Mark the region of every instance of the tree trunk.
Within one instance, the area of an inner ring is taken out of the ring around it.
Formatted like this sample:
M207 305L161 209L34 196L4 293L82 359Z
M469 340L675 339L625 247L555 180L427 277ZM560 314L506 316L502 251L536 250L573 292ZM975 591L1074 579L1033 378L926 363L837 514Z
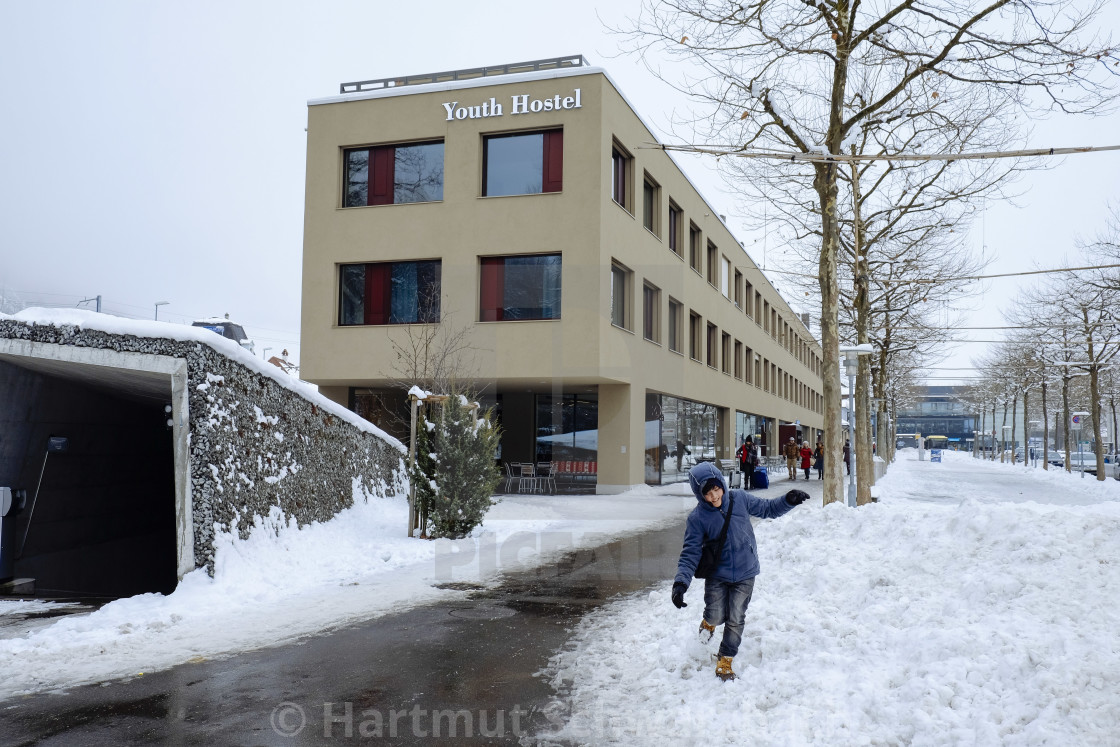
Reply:
M1070 421L1069 396L1069 391L1070 377L1064 376L1062 380L1062 397L1064 418L1063 437L1064 455L1064 468L1067 473L1071 472L1070 451L1070 432L1069 425Z
M1117 400L1116 396L1110 396L1109 402L1112 406L1112 464L1120 463L1120 431L1117 430ZM1117 467L1117 479L1120 479L1120 464Z
M1015 464L1016 459L1015 454L1016 449L1014 435L1016 415L1017 413L1017 397L1012 396L1011 428L1011 440L1010 447L1011 455L1010 460L1012 464ZM1005 409L1005 425L1006 423L1006 407Z
M1090 402L1091 420L1094 443L1094 450L1096 466L1096 479L1103 482L1106 478L1104 460L1104 447L1101 435L1101 411L1099 391L1099 365L1092 364L1089 371L1090 385ZM1092 348L1090 344L1090 359L1092 359Z
M823 490L823 504L843 501L843 436L841 418L841 407L838 317L839 293L837 269L838 238L836 173L834 164L819 164L816 169L815 185L821 205L823 236L818 272L822 308L821 329L823 360L822 370L825 431L824 437L825 475Z
M1029 417L1029 409L1028 405L1029 399L1029 391L1025 389L1023 394L1024 404L1023 414L1024 436L1024 463L1026 467L1030 467L1030 440Z
M1044 429L1043 448L1043 469L1048 471L1049 463L1049 448L1050 440L1047 401L1047 385L1044 378L1042 385L1042 412Z
M856 461L857 505L865 505L871 502L871 486L874 482L874 466L872 460L870 417L870 362L867 355L859 355L855 391L855 419L856 423L854 448ZM856 342L861 345L869 343L870 305L867 288L869 280L866 251L863 240L861 218L861 199L858 162L853 162L851 166L852 175L853 231L854 260L853 265L854 285L854 300L856 323ZM852 145L852 154L856 156L856 147Z
M996 426L996 419L998 407L998 402L993 402L992 413L993 411L992 439L990 460L994 462L996 457L996 451L997 441L996 437L997 433Z

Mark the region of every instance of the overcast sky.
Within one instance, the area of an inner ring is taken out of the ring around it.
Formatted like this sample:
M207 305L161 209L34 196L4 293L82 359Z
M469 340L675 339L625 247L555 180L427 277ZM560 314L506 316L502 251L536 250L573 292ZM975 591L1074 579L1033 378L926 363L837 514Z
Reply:
M0 80L6 103L0 154L0 291L34 305L73 306L100 293L104 311L151 319L160 300L159 318L179 322L230 313L271 356L287 346L298 361L306 112L307 100L337 94L339 83L581 53L608 71L647 122L665 137L672 109L686 104L632 59L618 56L618 40L605 31L602 21L617 22L634 7L630 1L572 0L561 3L431 1L421 4L331 0L308 2L111 0L64 2L0 2ZM992 205L971 238L995 257L989 273L1054 266L1072 251L1077 234L1092 234L1103 225L1107 202L1120 200L1120 152L1068 157L1055 168L1024 179L1019 207ZM1120 144L1120 114L1105 119L1040 123L1030 145L1040 147ZM697 158L677 159L759 262L757 242L742 229L727 189ZM971 324L994 324L1021 281L992 281ZM965 366L981 349L972 345L952 355L941 366ZM1120 29L1120 2L1110 2L1107 26ZM973 339L995 339L995 332L975 332Z

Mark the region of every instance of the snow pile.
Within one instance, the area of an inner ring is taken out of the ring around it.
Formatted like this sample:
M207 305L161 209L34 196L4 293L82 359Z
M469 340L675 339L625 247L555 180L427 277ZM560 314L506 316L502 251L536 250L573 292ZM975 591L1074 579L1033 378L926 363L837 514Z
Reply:
M555 656L547 673L560 693L553 722L568 721L558 736L581 743L666 744L697 743L808 744L1114 744L1120 717L1120 616L1114 598L1120 582L1120 487L1069 475L988 463L949 453L946 464L917 463L914 452L905 452L880 485L881 503L856 510L806 505L782 518L756 525L762 566L735 665L739 680L724 684L715 679L713 658L723 629L707 647L696 640L703 605L703 584L694 583L680 612L672 607L667 588L633 595L593 612L578 626L567 650Z
M115 601L90 614L62 617L39 629L13 620L30 611L49 612L50 602L0 601L0 698L132 676L203 658L212 658L283 643L427 602L467 593L443 584L492 584L500 572L530 568L566 550L681 520L695 499L681 495L684 486L659 487L654 495L613 497L609 502L598 496L508 496L490 511L475 536L458 542L406 539L407 503L403 495L386 499L368 498L355 486L355 505L327 522L300 527L285 523L278 511L257 520L248 540L240 540L232 533L217 536L214 579L201 570L186 575L172 595L146 594Z

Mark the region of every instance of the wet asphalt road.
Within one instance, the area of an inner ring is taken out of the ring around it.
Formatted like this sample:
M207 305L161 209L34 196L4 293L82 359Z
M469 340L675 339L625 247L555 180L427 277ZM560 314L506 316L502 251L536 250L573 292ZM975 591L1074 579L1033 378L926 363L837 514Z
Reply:
M184 665L124 682L77 687L62 695L41 694L0 701L0 745L110 745L133 744L219 745L424 744L531 744L564 718L564 703L538 673L568 638L568 631L585 614L617 596L653 586L666 588L675 571L683 530L683 517L678 525L567 554L559 562L533 570L507 574L498 586L470 591L457 601L419 607L287 646L244 653L230 658Z

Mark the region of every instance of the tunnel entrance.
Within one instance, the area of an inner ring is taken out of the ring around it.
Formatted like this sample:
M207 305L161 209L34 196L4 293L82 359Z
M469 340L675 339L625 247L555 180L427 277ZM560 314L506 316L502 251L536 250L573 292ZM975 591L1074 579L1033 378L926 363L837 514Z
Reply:
M54 360L47 361L17 356L0 356L0 485L27 490L24 509L3 521L15 521L15 540L20 549L14 560L15 578L34 578L36 596L122 597L148 592L170 593L177 583L174 443L165 407L172 397L170 375ZM66 451L47 451L50 436L66 438Z

